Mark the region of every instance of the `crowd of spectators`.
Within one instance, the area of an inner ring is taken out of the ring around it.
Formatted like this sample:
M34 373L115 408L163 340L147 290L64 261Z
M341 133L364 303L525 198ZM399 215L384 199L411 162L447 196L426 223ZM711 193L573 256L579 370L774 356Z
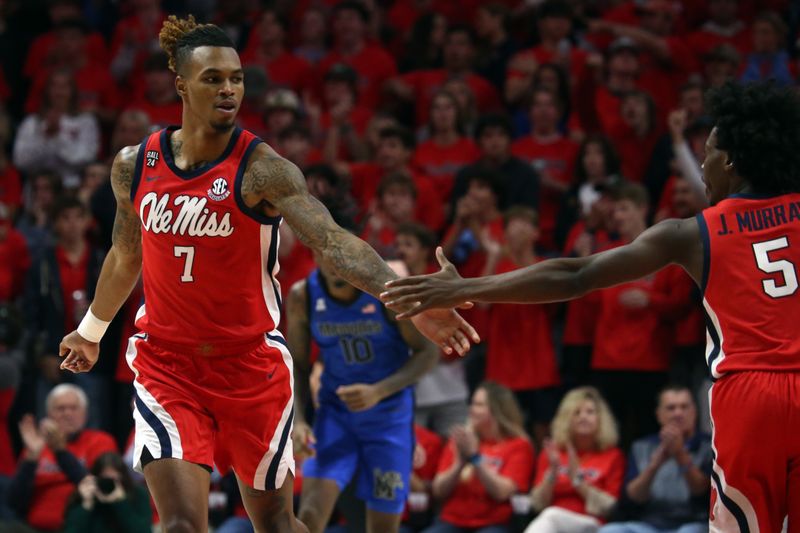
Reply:
M147 531L156 520L139 476L130 472L123 458L130 451L132 379L124 357L142 291L137 287L101 341L101 359L90 374L72 375L59 370L58 342L76 326L90 304L104 254L110 246L115 207L109 179L111 161L121 147L139 144L148 133L181 121L181 102L157 35L167 14L189 14L222 27L239 47L246 92L238 121L304 170L310 191L386 258L403 260L411 274L435 272L434 250L439 244L465 277L507 272L556 256L579 257L625 244L665 217L692 217L705 207L700 165L711 124L704 114L704 91L731 81L773 80L778 85L797 86L800 65L798 3L780 0L6 0L0 3L0 525L25 531ZM417 451L407 528L418 531L636 532L706 530L711 452L705 392L709 384L704 365L704 321L698 288L680 268L669 268L648 278L595 293L566 304L477 306L462 312L484 339L464 360L446 357L416 386ZM220 531L248 531L232 477L215 475L209 512ZM315 268L311 253L282 225L279 278L283 292ZM345 496L338 521L358 530L357 505Z

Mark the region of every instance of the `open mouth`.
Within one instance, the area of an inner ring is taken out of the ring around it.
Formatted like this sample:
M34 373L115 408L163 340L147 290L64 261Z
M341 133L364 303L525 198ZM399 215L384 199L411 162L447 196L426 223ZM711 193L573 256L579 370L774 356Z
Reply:
M217 104L215 107L218 110L225 113L234 113L236 110L236 106L235 102L226 102L228 101Z

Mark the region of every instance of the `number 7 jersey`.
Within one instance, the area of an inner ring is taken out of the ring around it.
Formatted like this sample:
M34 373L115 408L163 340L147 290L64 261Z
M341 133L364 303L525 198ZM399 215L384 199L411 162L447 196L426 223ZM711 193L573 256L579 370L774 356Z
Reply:
M280 321L280 288L275 277L279 269L277 253L280 217L267 217L247 207L242 199L241 188L247 162L256 146L262 141L250 132L235 128L225 150L217 160L194 170L181 170L174 163L169 137L176 128L171 127L152 134L140 145L130 193L134 208L141 220L145 303L137 314L136 326L152 337L175 344L193 347L205 354L223 353L233 346L248 342L275 330Z
M765 371L800 371L800 336L797 323L800 312L797 266L800 262L800 194L788 194L766 198L741 195L734 195L703 211L698 217L704 249L704 265L701 287L703 291L707 330L706 358L713 378L718 378L729 372L754 370Z

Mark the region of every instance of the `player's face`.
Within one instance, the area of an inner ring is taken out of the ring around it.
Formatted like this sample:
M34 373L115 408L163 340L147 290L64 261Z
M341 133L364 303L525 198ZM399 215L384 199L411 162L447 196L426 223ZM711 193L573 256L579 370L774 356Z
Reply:
M706 195L711 205L714 205L726 197L729 191L731 175L733 170L732 164L726 151L718 149L717 144L717 130L716 126L711 132L706 142L705 149L705 157L702 166L702 170L703 180L706 186Z
M52 419L58 426L61 431L68 435L76 433L82 429L86 422L86 410L81 404L79 397L74 392L65 392L52 399L48 409L48 417Z
M574 413L571 423L571 433L573 437L586 436L592 436L596 435L599 428L599 414L595 403L591 400L584 400L578 407Z
M696 409L689 391L682 390L680 391L665 391L661 396L656 414L659 423L662 427L671 424L676 426L686 434L694 432L696 421Z
M195 49L185 67L185 72L178 76L176 84L188 111L215 130L225 132L234 127L236 116L244 94L243 72L239 58L235 48L203 46Z

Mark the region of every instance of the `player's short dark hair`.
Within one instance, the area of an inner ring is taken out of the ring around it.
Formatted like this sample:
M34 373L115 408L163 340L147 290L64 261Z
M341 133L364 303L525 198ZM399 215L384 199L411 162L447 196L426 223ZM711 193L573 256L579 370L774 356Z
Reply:
M371 13L362 2L354 0L345 0L335 5L332 11L333 18L343 11L347 10L356 12L365 24L369 24Z
M89 212L87 206L75 196L70 194L66 194L58 198L55 202L51 210L51 220L55 221L56 220L67 211L75 209L80 210L82 215L88 215Z
M718 148L727 152L737 174L746 180L757 194L777 194L800 191L800 103L800 99L795 88L781 87L772 82L756 82L743 85L729 82L709 92L707 109L716 127Z
M407 128L400 126L389 126L380 130L379 137L381 140L390 139L398 139L404 146L408 150L413 151L415 147L415 141L413 133Z
M497 113L493 113L480 116L477 122L475 130L475 138L480 139L487 129L501 129L510 139L513 138L513 125L510 118L506 115Z
M417 239L423 248L433 249L437 243L435 234L424 225L414 222L409 222L398 225L396 232L397 235L408 235Z
M506 226L513 220L522 219L537 228L539 227L539 217L538 212L534 208L522 205L513 205L506 210L503 214L504 226Z
M159 34L160 47L168 54L170 67L174 72L178 73L196 48L206 46L235 48L233 41L221 28L212 24L198 24L195 20L194 16L190 15L185 19L180 19L171 14L163 24Z
M630 201L635 205L639 207L647 207L649 204L649 196L646 188L640 184L636 183L626 182L618 187L614 192L614 201Z

